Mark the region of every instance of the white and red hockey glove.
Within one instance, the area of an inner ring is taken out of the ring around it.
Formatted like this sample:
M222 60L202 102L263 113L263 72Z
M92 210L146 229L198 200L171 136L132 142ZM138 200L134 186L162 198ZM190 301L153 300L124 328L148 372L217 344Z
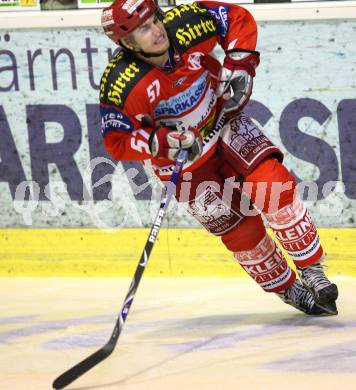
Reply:
M173 161L177 159L180 149L184 149L188 151L187 160L190 161L194 161L202 155L202 138L198 131L195 128L191 127L186 131L173 130L168 127L161 127L152 132L149 139L149 148L154 158L165 158Z
M223 66L220 73L219 80L219 85L216 92L218 97L223 96L226 101L224 108L226 117L232 117L242 110L243 108L248 102L252 92L253 82L253 77L255 77L255 70L260 63L259 52L239 49L228 52L224 60Z

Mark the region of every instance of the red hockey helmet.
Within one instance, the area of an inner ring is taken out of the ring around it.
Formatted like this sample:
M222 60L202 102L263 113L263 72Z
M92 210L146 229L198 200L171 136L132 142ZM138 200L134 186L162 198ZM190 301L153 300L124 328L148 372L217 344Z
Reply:
M106 35L116 43L119 44L119 39L123 38L139 26L159 10L155 0L116 0L108 7L103 9L101 20L101 23Z

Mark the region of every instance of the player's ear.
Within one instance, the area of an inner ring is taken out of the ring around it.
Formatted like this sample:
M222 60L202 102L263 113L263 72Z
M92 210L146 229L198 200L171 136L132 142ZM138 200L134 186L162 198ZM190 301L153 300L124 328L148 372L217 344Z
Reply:
M129 35L130 36L120 39L121 46L129 50L136 51L137 49L134 39Z
M120 39L120 45L125 48L131 50L132 50L132 48L129 40L125 38L121 38L123 39Z

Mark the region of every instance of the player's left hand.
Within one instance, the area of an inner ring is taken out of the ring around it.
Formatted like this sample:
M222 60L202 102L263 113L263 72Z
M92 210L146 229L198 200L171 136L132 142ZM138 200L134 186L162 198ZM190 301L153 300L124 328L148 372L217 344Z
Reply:
M259 52L255 51L239 50L228 52L224 60L224 63L220 73L219 84L216 93L218 97L223 96L226 101L224 108L226 117L232 117L242 110L243 108L248 102L252 92L253 82L253 78L255 75L255 70L259 63Z

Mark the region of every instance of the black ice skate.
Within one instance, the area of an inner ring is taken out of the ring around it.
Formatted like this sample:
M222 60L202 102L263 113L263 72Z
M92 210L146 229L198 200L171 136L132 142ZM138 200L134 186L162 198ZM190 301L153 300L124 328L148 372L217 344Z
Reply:
M336 314L338 313L331 313L323 308L316 304L315 300L311 292L306 289L299 280L296 280L292 286L288 289L276 294L286 303L291 305L301 311L309 315L325 315Z
M325 267L319 262L311 266L304 268L297 268L298 273L301 280L304 286L313 294L315 301L318 306L326 311L331 314L337 314L337 310L335 302L338 296L338 289L336 284L330 282L330 281L326 276L324 272Z

